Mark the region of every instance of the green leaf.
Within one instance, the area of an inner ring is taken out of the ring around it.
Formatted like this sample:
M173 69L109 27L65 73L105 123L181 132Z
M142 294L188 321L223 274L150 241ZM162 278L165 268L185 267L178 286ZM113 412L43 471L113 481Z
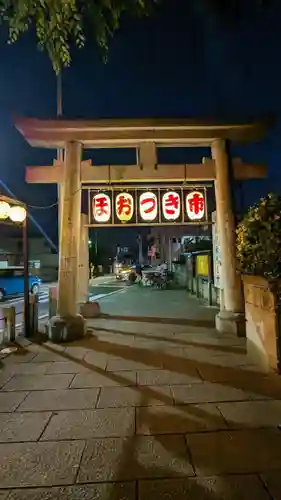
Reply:
M250 208L242 221L237 228L237 255L241 271L245 273L249 273L263 275L272 279L280 279L281 277L281 197L271 192L266 198L262 198L259 203Z

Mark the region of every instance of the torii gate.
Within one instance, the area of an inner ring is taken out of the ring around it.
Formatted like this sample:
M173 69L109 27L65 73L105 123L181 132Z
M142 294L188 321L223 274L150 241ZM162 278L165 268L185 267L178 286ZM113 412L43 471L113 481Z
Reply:
M58 304L57 315L50 321L50 329L64 330L64 339L78 337L84 334L84 320L77 312L77 303L83 293L85 301L88 285L88 239L84 220L81 224L81 185L87 183L98 184L128 182L158 182L215 181L216 210L221 253L224 302L216 319L217 330L239 332L244 310L240 276L236 272L235 237L235 226L232 206L227 141L244 142L261 139L266 131L265 123L235 124L226 124L194 122L185 119L99 120L95 121L73 120L56 120L16 119L15 126L32 147L64 149L64 162L54 161L52 166L26 167L26 181L30 183L60 183L60 242ZM160 165L157 160L157 147L210 147L212 159L204 159L201 165ZM90 161L82 161L82 148L136 148L136 163L132 165L116 165L92 166ZM265 166L244 164L240 159L232 160L234 178L242 180L267 177Z

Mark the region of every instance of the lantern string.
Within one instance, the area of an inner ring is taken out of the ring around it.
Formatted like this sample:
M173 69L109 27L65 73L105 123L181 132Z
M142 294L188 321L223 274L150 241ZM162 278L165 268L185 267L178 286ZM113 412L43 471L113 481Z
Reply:
M55 208L53 207L58 206L59 202L58 199L57 201L52 203L52 204L44 206L37 205L33 205L27 204L28 208L35 209L42 209L40 210ZM65 202L66 201L70 201L73 196L78 192L82 191L82 188L79 188L71 194L69 198L66 198Z
M56 207L58 205L58 201L55 202L49 205L43 206L32 205L28 204L28 208L33 209L40 209L38 210L50 209Z

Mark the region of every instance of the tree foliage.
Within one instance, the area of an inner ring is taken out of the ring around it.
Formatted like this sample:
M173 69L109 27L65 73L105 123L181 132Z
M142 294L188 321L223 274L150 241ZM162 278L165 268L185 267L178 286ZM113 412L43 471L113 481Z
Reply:
M80 48L84 46L86 37L92 35L102 50L105 58L107 53L108 40L119 27L121 17L123 13L135 15L148 15L152 6L158 0L0 0L0 22L8 27L8 43L16 42L22 34L35 28L39 49L47 51L52 63L55 72L59 73L63 67L69 66L71 61L71 47L75 45Z
M22 34L35 28L39 48L47 51L55 71L58 74L62 68L70 65L71 59L71 48L75 45L80 48L84 46L86 38L91 35L101 48L105 59L107 54L108 40L119 27L121 18L124 13L132 15L149 15L155 3L174 3L174 0L37 0L0 0L0 22L8 28L8 39L10 43L17 41ZM268 4L271 0L252 0L250 3L244 0L185 0L191 3L201 2L215 13L231 20L237 20L245 15L245 9L251 12L253 8L262 7Z
M251 207L237 229L237 242L238 260L240 264L240 268L243 273L265 276L269 280L281 279L281 196L274 194L269 194L266 198L262 198L259 203Z

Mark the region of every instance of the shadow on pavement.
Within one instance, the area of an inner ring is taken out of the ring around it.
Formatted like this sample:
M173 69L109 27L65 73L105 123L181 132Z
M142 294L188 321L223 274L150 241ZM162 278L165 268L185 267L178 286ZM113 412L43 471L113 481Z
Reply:
M201 348L212 351L217 351L221 352L241 354L246 353L246 348L238 346L229 346L209 344L198 342L187 341L171 337L154 336L150 334L146 334L148 335L138 333L125 331L102 327L95 327L97 326L89 328L89 331L96 332L113 333L122 335L135 337L136 339L140 338L148 340L152 340L164 342L175 344L181 347L190 347Z
M230 387L240 388L245 391L255 392L268 397L280 396L281 382L257 372L246 372L236 368L224 367L206 362L192 360L171 355L164 352L154 351L144 348L120 345L115 343L98 339L90 334L82 340L69 344L65 344L65 347L74 346L80 346L98 353L105 353L112 356L145 364L152 368L164 369L179 373L183 373L194 377L194 368L199 372L204 371L204 379L211 382L215 381ZM207 500L216 500L227 497L217 495L215 485L210 482L203 487L198 479L191 479L177 472L172 472L165 467L158 467L150 463L146 468L136 460L136 448L139 437L135 434L125 439L121 459L113 481L123 481L128 475L128 468L131 469L132 476L137 475L132 480L148 478L148 469L150 479L178 478L182 479L182 498L187 498ZM162 407L148 406L151 400L160 400L164 405L175 408L173 398L151 387L134 385L133 389L140 394L143 421L146 427L146 435L152 435L154 439L173 456L180 459L181 457L177 449L173 448L166 435L157 432L167 424L168 415ZM200 422L202 426L202 432L209 430L229 431L231 426L236 424L228 420L228 427L219 412L217 415L204 410L204 405L187 404L180 406L181 415L176 413L173 417L180 434L185 434L179 430L186 426L188 421L192 427L194 422ZM46 343L46 338L41 336L32 340L36 344L42 345L46 350L60 355L63 360L72 361L88 369L93 372L107 377L116 384L123 386L131 386L126 377L126 370L124 374L110 372L93 365L53 346ZM209 463L203 461L207 461L206 455L202 456L199 468L207 471L211 462L217 459L212 456L208 457ZM239 454L247 456L249 444L246 439L239 450ZM111 492L107 500L121 500L117 495L112 484ZM266 430L266 436L272 440L275 436L276 429ZM189 455L189 460L194 469L188 444L186 448ZM145 500L155 500L157 489L154 496L147 496ZM163 498L174 498L168 494ZM232 434L235 435L236 430L231 430ZM221 483L227 479L220 478ZM251 433L251 429L247 429L247 433ZM239 432L244 426L240 425ZM176 401L179 407L180 402ZM122 496L123 500L128 499ZM218 448L217 453L221 453Z
M173 325L177 325L212 328L215 326L214 320L203 320L183 318L179 318L173 317L175 318L156 317L134 316L112 315L102 313L98 318L112 320L131 321L149 323L155 323Z

